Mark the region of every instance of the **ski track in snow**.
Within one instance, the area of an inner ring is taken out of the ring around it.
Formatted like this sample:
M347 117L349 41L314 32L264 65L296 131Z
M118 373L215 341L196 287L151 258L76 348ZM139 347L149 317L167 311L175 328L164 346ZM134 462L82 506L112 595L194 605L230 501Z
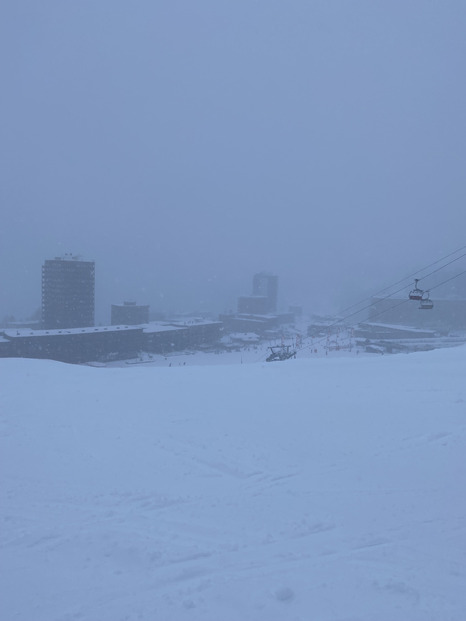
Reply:
M0 602L0 619L21 621L208 620L317 619L331 621L408 620L413 621L462 621L466 610L465 577L466 502L464 495L466 416L464 373L466 348L373 359L297 360L285 364L212 367L93 369L43 361L1 360L0 432L0 570L4 594Z

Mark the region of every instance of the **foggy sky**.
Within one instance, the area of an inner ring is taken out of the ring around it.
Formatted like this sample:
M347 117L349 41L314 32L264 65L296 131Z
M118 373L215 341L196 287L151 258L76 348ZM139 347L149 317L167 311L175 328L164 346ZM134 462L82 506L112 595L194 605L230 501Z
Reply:
M199 311L235 309L237 296L250 293L253 272L265 270L279 274L279 305L302 304L311 311L340 303L348 294L367 295L465 244L466 204L466 4L462 1L428 1L236 0L138 0L132 3L119 0L40 1L5 0L0 10L0 65L2 80L0 131L2 220L0 230L0 318L9 312L24 318L40 305L41 267L43 260L71 252L96 261L96 321L109 322L111 304L131 299L150 304L153 310Z

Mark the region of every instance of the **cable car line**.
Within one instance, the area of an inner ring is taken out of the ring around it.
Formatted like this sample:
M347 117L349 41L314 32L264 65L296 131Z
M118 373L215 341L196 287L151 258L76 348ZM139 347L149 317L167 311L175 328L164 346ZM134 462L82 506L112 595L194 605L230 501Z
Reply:
M466 269L450 278L447 279L430 288L429 292L434 289L439 287L451 281L464 274L466 274ZM373 317L376 317L380 315L406 303L409 302L409 299L405 299L400 302L399 303L394 305L375 314Z
M414 289L409 292L409 300L419 301L420 303L419 309L424 309L431 310L433 307L433 303L429 295L429 291L424 291L418 287L418 283L421 279L415 278ZM466 256L466 253L435 270L434 270L422 278L426 278L437 272L465 256Z
M436 285L432 287L431 287L429 291L433 291L432 290L437 288L444 284L451 281L464 274L466 274L466 270L465 270L461 272Z
M449 265L466 256L466 252L460 256L454 259L443 266L440 267L427 274L421 278L419 279L414 279L417 281L421 280L428 277L437 272L440 271Z
M348 315L337 320L332 324L329 325L328 328L331 328L361 312L368 309L384 300L388 299L406 289L407 284L393 292L388 295L382 298L378 298L376 302L372 302L372 303ZM466 256L466 252L460 256L431 272L422 277L422 279L427 278L429 276L441 270L455 262ZM415 273L418 273L439 262L437 261ZM370 297L365 299L372 299L377 295L377 293ZM397 282L402 282L410 277L407 277ZM389 287L385 288L385 290L389 289L397 284L397 283ZM352 306L356 306L362 303L367 300L363 300L358 304ZM443 260L449 256L456 253L452 253L443 258ZM438 285L429 289L431 290L437 288ZM420 281L421 279L416 279L416 282ZM348 310L353 307L348 307L350 308L345 309ZM420 297L416 299L420 299ZM466 248L466 246L463 247Z
M458 253L459 252L466 249L466 245L465 245L448 254L436 261L407 276L384 288L370 296L342 310L341 313L344 313L349 310L363 303L368 300L372 299L377 296L405 281L406 280L410 279L433 266ZM462 255L458 259L466 256L466 253ZM386 297L389 297L399 291L393 293ZM424 278L431 274L429 274L422 277ZM449 265L450 263L445 264Z
M373 299L381 293L389 290L393 287L415 276L463 250L466 249L465 245L446 255L440 259L431 263L412 274L377 292L371 296L362 300L361 301L346 308L340 313L344 313L361 304L368 300ZM377 300L353 312L338 319L326 327L328 330L383 301L388 299L406 289L408 285L406 284L400 288ZM433 303L429 296L429 292L466 273L466 270L432 287L427 291L419 290L421 296L416 298L410 298L420 300L420 309L433 309ZM417 283L421 280L426 278L438 272L466 256L466 252L418 279L415 279L415 287L417 290ZM373 318L390 311L410 301L409 297L371 316ZM327 336L320 339L311 345L304 345L296 348L296 352L311 348L328 338ZM312 337L304 337L305 341ZM427 293L427 297L422 298Z
M409 302L409 297L393 305L388 308L384 309L373 315L371 319L375 318L383 314L396 308ZM430 288L429 292L430 291L439 287L455 279L464 274L466 274L466 270L463 271ZM300 351L311 348L327 339L327 337L323 337L311 345L306 345L297 350ZM334 324L330 324L327 328L333 327L338 323L352 316L353 315L343 318ZM381 300L389 298L391 296L387 296ZM354 329L354 325L349 327ZM365 307L368 308L374 304ZM429 309L429 306L424 307ZM401 290L406 288L404 286ZM430 298L428 302L431 302ZM422 309L422 306L418 307Z

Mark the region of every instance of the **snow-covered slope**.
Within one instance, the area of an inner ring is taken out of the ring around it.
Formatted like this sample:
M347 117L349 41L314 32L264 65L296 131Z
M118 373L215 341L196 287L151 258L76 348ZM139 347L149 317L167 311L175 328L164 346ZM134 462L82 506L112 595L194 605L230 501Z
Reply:
M72 366L48 361L0 359L0 491L1 495L0 616L1 621L116 621L123 620L198 621L295 620L344 621L462 621L466 614L466 504L465 492L466 388L466 347L405 356L293 360L282 363L227 366L146 367L103 369Z

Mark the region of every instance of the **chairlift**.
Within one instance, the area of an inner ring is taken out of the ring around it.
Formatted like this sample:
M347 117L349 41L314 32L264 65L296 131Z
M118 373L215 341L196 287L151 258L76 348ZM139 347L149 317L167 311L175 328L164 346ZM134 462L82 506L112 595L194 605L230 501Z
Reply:
M433 309L433 303L429 296L429 291L425 291L420 301L420 304L419 309L429 310Z
M424 292L423 290L418 288L418 283L420 279L415 279L415 288L409 292L409 299L411 300L415 300L419 301L423 299Z
M279 346L272 346L268 348L272 351L266 359L267 362L276 361L281 361L289 359L296 356L296 350L289 345L285 345L283 344Z

